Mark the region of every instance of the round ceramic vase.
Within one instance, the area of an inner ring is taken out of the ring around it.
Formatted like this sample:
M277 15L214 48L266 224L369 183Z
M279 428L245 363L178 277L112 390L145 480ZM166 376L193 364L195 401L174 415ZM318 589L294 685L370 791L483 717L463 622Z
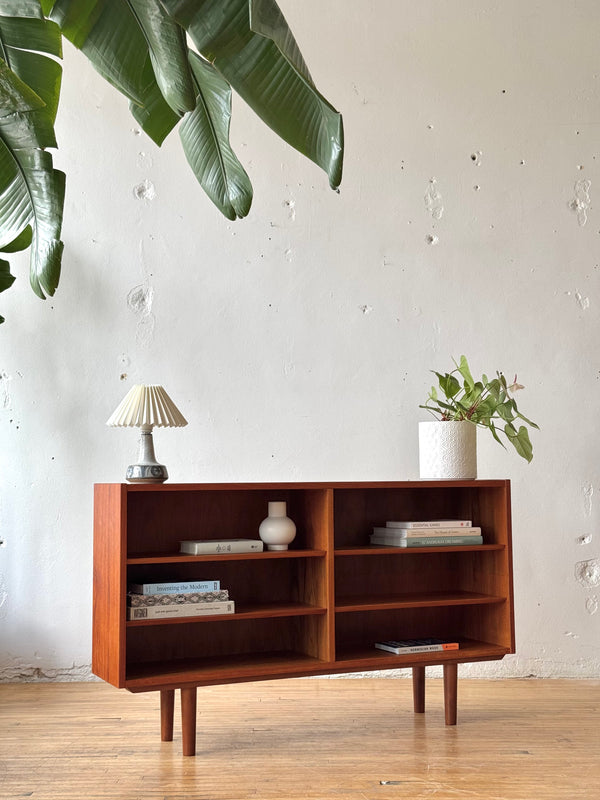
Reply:
M267 549L271 551L284 550L288 550L288 545L292 542L296 535L296 528L295 524L291 519L287 517L286 502L268 502L268 517L263 520L259 527L259 535L262 541L267 545Z
M434 480L473 479L477 478L476 425L467 421L428 421L419 423L419 448L420 478Z

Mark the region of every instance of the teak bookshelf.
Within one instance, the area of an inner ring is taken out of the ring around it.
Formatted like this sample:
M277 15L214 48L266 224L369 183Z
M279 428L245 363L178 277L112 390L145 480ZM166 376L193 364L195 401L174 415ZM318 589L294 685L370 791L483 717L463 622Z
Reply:
M114 686L134 692L160 690L162 740L172 740L174 691L181 689L183 753L195 754L196 688L204 685L407 667L412 667L415 712L424 712L425 666L443 664L446 725L456 723L457 664L500 659L515 651L512 576L510 485L508 480L344 483L194 484L99 484L95 486L94 527L93 673ZM127 583L193 580L218 579L236 603L235 615L126 621ZM471 546L400 548L367 545L372 527L393 519L423 519L469 518L482 528L484 544ZM284 500L298 531L289 551L195 556L178 554L180 539L258 538L257 530L271 500ZM398 656L373 648L378 639L451 638L460 642L459 650Z

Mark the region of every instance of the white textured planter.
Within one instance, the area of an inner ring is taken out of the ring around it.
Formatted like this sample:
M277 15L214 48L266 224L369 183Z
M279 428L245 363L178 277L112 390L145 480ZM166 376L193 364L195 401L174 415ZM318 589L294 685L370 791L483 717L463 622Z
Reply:
M419 445L420 479L475 479L477 475L476 436L477 429L474 424L464 421L428 421L419 423Z

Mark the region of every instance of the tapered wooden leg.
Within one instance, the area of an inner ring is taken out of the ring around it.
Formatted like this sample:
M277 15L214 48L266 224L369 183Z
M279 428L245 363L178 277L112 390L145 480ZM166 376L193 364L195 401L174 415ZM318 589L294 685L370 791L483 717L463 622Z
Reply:
M194 756L196 749L196 716L197 694L196 687L190 688L185 688L181 687L182 732L183 756Z
M174 704L175 690L161 690L160 694L161 704L161 741L173 741L174 714Z
M412 668L413 693L414 713L425 713L425 666L417 666Z
M457 719L457 687L458 665L453 663L443 665L444 696L445 712L445 725L456 725Z

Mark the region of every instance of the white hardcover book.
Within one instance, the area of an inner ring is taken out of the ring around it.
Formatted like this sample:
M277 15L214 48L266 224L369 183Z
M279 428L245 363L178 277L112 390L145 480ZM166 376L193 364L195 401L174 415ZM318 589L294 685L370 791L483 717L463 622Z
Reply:
M415 537L406 538L402 539L398 538L394 539L374 534L370 536L370 543L373 545L404 548L411 547L438 547L460 545L478 545L483 544L483 536L437 536Z
M186 540L180 542L180 552L193 555L257 552L263 552L263 544L262 540L250 539L226 539L224 540Z
M373 527L373 534L387 537L391 540L407 538L424 538L430 536L434 537L447 536L478 536L482 535L480 526L472 526L468 528L453 527L421 529L413 528L409 529L381 527Z
M235 605L234 601L217 601L209 603L189 603L183 604L131 607L127 608L127 620L139 620L169 618L174 617L191 617L215 615L229 614L233 614L235 610Z
M443 520L408 521L386 521L386 527L391 528L411 529L414 528L418 529L429 528L450 528L454 527L467 528L472 526L472 520L457 520L449 519Z

